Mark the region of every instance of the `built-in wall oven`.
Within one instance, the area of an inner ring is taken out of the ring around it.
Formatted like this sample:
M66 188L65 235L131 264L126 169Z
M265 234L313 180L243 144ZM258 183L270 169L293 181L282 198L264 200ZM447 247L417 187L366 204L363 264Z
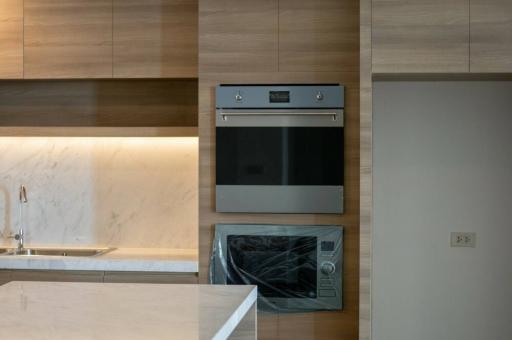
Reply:
M322 84L320 85L219 85L216 90L216 212L291 213L343 213L344 155L344 87L338 84Z
M258 286L258 308L265 310L281 312L295 311L338 310L342 308L342 274L343 230L341 226L329 225L302 226L294 225L282 225L216 224L210 271L210 282L216 284L250 284Z

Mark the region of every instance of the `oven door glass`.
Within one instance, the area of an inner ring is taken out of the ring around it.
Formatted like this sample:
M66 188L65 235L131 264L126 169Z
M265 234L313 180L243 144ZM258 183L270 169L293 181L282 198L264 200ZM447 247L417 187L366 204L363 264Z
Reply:
M216 174L217 185L320 185L339 186L343 185L343 127L217 127L216 132L217 151Z
M244 235L227 235L227 284L248 284L257 285L260 296L268 298L316 298L317 292L317 237L309 236L266 236Z

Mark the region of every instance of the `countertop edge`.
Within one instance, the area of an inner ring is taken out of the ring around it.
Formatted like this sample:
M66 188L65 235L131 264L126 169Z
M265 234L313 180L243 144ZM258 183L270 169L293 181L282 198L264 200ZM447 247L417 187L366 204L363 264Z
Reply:
M245 316L252 306L256 303L257 299L257 288L258 287L254 286L245 299L238 307L228 319L225 323L218 331L212 339L213 340L221 340L228 339L233 332Z
M142 255L138 258L133 255L128 256L124 258L120 255L112 257L115 251L114 252L96 257L67 257L45 256L23 257L25 256L0 256L0 269L7 270L48 270L71 271L92 271L147 272L174 273L189 273L193 274L198 273L199 261L192 256L185 256L178 254L162 255L161 258L155 258L154 254L147 256Z

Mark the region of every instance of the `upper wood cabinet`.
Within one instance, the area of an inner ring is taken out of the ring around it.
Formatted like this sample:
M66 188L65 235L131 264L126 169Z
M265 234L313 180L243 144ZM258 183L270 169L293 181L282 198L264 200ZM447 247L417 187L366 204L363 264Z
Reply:
M199 44L201 52L199 63L200 72L276 72L278 68L278 0L224 0L220 1L202 0L199 7L199 13L201 20L199 28Z
M24 23L24 64L25 78L112 78L112 0L24 0L25 4Z
M114 77L119 78L182 77L197 77L197 63L198 5L196 0L113 0L113 15L114 31L113 38L114 48L113 57Z
M471 31L470 68L471 72L503 72L508 73L512 72L512 0L471 0Z
M401 72L406 73L469 72L469 0L372 0L372 43L373 73L388 73ZM489 0L478 0L484 2Z
M2 0L0 3L0 78L6 79L23 78L23 0Z
M321 0L313 1L279 0L279 71L353 71L359 68L359 6L358 1L350 0Z

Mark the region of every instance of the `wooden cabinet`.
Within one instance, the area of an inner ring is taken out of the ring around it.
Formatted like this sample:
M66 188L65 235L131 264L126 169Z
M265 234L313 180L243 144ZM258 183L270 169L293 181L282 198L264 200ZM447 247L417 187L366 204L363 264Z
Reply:
M122 272L86 271L40 270L0 270L0 285L13 281L44 281L67 282L96 282L119 283L147 283L170 284L198 284L198 277L196 273L170 273L148 272Z
M10 273L10 281L44 281L67 282L103 282L103 272L99 271L64 271L42 270L12 270Z
M313 1L279 0L279 71L345 71L352 72L358 69L359 31L358 21L359 15L359 6L357 1L351 0L321 0Z
M169 284L198 284L198 279L197 274L193 273L162 273L140 272L105 272L104 282L117 283L146 283Z
M373 73L392 73L397 72L408 73L469 72L469 0L417 0L413 1L405 0L372 0L372 43ZM488 0L478 0L483 2Z
M25 78L112 78L112 0L24 0L24 62Z
M278 68L278 0L226 0L220 1L200 0L199 13L201 20L199 27L199 45L202 52L199 61L200 72L206 73L243 72L276 72Z
M113 62L114 78L184 77L197 77L197 36L198 32L197 23L198 9L197 0L113 0Z
M512 1L508 0L471 0L471 38L470 61L470 68L471 72L479 72L486 73L499 72L512 73Z
M0 78L6 79L23 78L23 0L2 0L0 3Z

